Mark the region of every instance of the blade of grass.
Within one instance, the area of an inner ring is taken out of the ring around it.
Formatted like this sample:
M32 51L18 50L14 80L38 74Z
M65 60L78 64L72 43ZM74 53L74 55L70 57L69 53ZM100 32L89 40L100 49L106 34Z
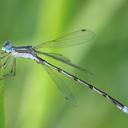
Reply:
M3 83L1 79L0 81L0 128L4 128L5 127L5 123L4 112L4 96L3 93L4 95L3 90ZM0 75L1 77L1 72Z

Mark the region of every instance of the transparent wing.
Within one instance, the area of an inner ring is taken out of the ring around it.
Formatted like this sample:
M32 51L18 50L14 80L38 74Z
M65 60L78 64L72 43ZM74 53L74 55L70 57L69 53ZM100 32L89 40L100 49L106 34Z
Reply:
M62 62L70 62L70 59L69 59L63 55L59 53L48 53L40 51L37 51L36 49L36 53L44 55L52 58L58 60Z
M66 64L73 67L85 72L90 73L88 74L93 74L91 73L85 69L79 66L72 63L71 63L70 59L69 59L61 54L55 53L47 53L39 51L35 51L39 54L41 54L52 58L56 60Z
M65 98L67 100L75 104L76 106L76 101L74 96L65 82L60 76L58 73L58 72L55 71L48 67L49 66L43 65L44 69L48 72L49 75L53 80L57 86L58 88L61 92Z
M53 40L39 44L34 47L35 48L37 49L42 48L61 48L68 47L81 44L86 42L93 38L95 34L93 34L95 33L91 31L86 29L80 29L82 30L78 30L65 35L61 37L54 40Z

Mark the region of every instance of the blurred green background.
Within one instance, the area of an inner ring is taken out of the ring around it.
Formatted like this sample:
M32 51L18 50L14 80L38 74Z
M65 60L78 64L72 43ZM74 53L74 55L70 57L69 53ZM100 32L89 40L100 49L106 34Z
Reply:
M75 63L84 67L89 71L93 73L93 75L79 73L74 69L58 63L57 65L77 75L85 80L106 91L115 98L128 106L128 63L128 0L0 0L0 41L2 45L5 40L9 40L13 41L15 45L32 45L58 37L65 33L66 33L83 28L88 28L96 33L96 37L90 42L80 46L57 51L69 57ZM17 62L17 72L15 77L6 79L3 81L4 89L5 124L7 128L104 128L112 128L114 127L119 128L123 127L124 128L128 127L128 116L120 111L104 98L96 94L84 87L77 86L77 84L67 80L72 92L76 98L77 106L74 106L72 103L65 101L63 96L43 69L43 67L30 60L18 59ZM49 61L55 64L53 60Z

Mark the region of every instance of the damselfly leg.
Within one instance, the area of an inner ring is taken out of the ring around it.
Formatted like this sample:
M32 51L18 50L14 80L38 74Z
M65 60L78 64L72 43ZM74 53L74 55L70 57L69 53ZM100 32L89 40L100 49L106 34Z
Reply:
M14 58L13 57L12 64L11 63L12 67L10 71L10 73L3 74L3 77L0 78L0 80L5 79L5 78L15 76L16 68L16 59ZM7 68L8 65L10 61L11 57L9 55L3 63L2 65L1 63L1 70L3 67L3 69Z

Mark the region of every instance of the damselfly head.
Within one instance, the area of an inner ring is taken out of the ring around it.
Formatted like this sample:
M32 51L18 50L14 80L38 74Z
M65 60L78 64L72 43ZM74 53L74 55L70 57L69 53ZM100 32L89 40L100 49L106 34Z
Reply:
M7 52L5 53L10 53L12 50L12 43L9 41L5 41L3 47L2 46L2 51Z

